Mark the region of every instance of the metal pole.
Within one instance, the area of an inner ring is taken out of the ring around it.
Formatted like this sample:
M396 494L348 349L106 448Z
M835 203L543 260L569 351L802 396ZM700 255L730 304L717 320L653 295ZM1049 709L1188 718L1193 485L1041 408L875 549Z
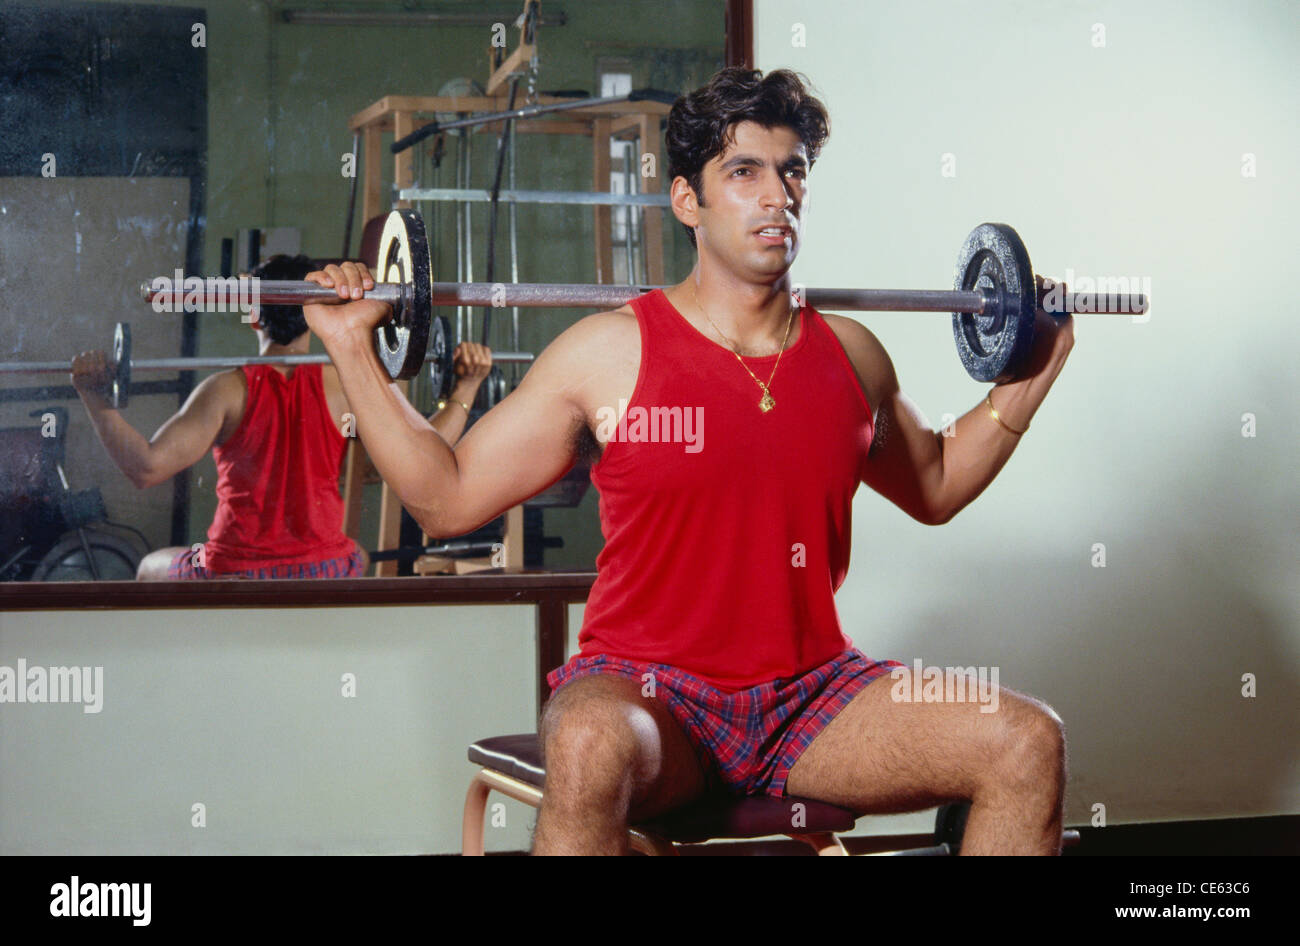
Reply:
M509 213L511 268L511 282L516 284L519 280L518 256L517 205L513 203L508 205ZM512 191L516 186L516 148L517 136L512 136L510 142L509 165L509 183ZM519 309L516 305L512 310L512 345L517 351L519 348ZM518 380L517 371L512 368L512 382Z
M435 121L392 143L390 149L392 153L397 154L421 140L444 130L469 128L510 119L526 119L544 114L646 100L660 101L670 105L675 97L670 93L662 93L655 90L643 89L620 95L579 99L542 105L528 105L500 112L486 113L446 122Z
M512 119L506 121L498 138L494 164L492 172L491 198L489 202L487 228L484 280L488 282L496 282L496 243L499 215L499 195L514 123ZM483 311L480 344L491 345L492 309L488 308ZM517 93L520 76L511 77L508 107L513 108Z
M457 281L464 281L463 260L463 204L457 203L455 207L456 259L456 275ZM456 188L460 190L461 184L465 134L460 132L457 136L457 145L455 174ZM465 338L464 312L463 307L458 306L456 314L456 326L455 339Z
M506 307L597 307L622 304L657 287L594 284L526 283L497 284L433 282L432 305L477 307L493 305L494 285L505 295L499 302ZM810 289L805 292L807 303L817 308L858 310L963 312L984 313L985 291L853 289ZM256 299L263 304L299 305L340 301L336 291L307 281L260 280L255 285ZM221 294L223 287L206 283L201 289L154 289L150 283L140 285L143 299L182 308L187 299L217 305L230 304L230 296ZM402 284L380 283L365 296L392 305L401 302L407 290Z
M635 210L637 247L638 252L636 257L639 265L639 271L642 275L642 280L648 279L648 262L645 244L645 236L644 223L646 212L645 205L636 205ZM631 176L636 190L640 194L640 163L637 157L642 151L642 139L638 136L635 140L636 146L632 154L632 171ZM634 212L629 206L629 213Z
M630 195L611 192L570 191L550 190L511 190L501 190L498 196L499 203L561 204L580 206L654 206L667 208L671 206L670 196L662 193L638 193ZM491 191L487 189L455 188L432 188L410 187L398 191L398 199L414 201L445 201L487 203L492 201Z
M360 131L354 133L352 141L352 177L349 189L349 194L343 239L342 254L342 259L348 259L350 255L350 247L355 211L355 205L359 175L357 165L359 158Z
M464 203L465 223L464 235L465 239L465 282L472 283L474 278L472 226L472 206L468 201ZM464 188L468 189L472 179L473 137L469 132L463 132L466 139L466 159ZM457 341L470 339L473 332L473 309L467 306L465 314L465 324L466 334L457 337Z
M633 257L632 238L632 207L628 205L615 212L621 212L623 216L623 232L627 273L627 282L630 286L637 282ZM630 160L629 149L632 142L626 142L627 147L620 149L622 154L624 194L631 195L633 186L630 171Z
M131 372L200 370L237 368L249 365L269 365L294 366L332 363L327 354L296 354L298 355L185 357L150 359L131 359ZM71 362L16 362L12 363L0 363L0 374L71 373ZM535 354L527 352L493 352L493 361L528 364L535 360ZM425 356L425 362L436 360L436 355L430 353Z
M426 380L425 372L421 372L410 380L409 395L409 401L424 413L425 402L422 400L424 384ZM425 167L428 156L424 147L414 149L412 156L416 167L416 182L417 186L423 187L425 178ZM430 228L436 226L436 222L424 214L426 207L420 206L419 211L422 220L429 220ZM437 232L431 228L430 232ZM432 258L429 265L432 266Z
M617 307L653 289L670 287L545 283L460 283L432 282L431 301L432 306L506 307L575 308ZM1000 302L995 289L953 290L927 290L812 288L804 290L804 302L816 309L862 311L964 312L979 314L995 311ZM259 280L257 300L265 304L297 305L340 301L335 290L304 281ZM230 304L230 296L222 280L210 280L200 288L153 289L148 281L140 286L144 301L160 301L182 309L184 302L197 296L199 301ZM1146 311L1146 297L1142 294L1117 294L1106 297L1111 309L1101 314L1132 314ZM392 305L405 299L410 289L403 284L379 283L366 296ZM1066 292L1061 312L1075 312L1077 294ZM1089 307L1095 306L1095 294L1086 294Z

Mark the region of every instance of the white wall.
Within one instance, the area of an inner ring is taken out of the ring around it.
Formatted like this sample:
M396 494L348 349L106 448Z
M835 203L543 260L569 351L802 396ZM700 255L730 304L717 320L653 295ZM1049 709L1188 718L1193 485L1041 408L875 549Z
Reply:
M462 804L473 770L465 755L469 742L485 736L534 731L534 608L521 606L429 607L389 607L0 613L0 665L103 667L103 699L100 713L85 713L81 704L0 703L0 854L409 854L459 852ZM506 804L505 825L487 827L488 850L526 850L535 813L494 793L492 801ZM206 827L192 827L192 805L206 806ZM341 695L345 672L356 677L356 697Z
M1296 331L1292 291L1297 234L1297 54L1300 50L1300 6L1287 2L857 2L756 0L756 57L759 68L791 67L808 75L832 113L832 139L810 176L812 207L796 278L808 285L951 287L957 251L967 231L984 220L1016 226L1040 274L1150 277L1152 310L1145 325L1123 317L1078 318L1072 358L1007 467L982 497L944 528L921 527L865 488L856 500L854 565L837 601L847 630L867 653L936 665L997 665L1002 684L1047 699L1067 723L1071 771L1066 821L1086 824L1095 803L1105 804L1109 823L1300 812L1297 740L1300 589L1296 582L1298 542ZM904 390L939 428L943 414L962 415L987 392L959 368L946 315L860 314L892 354ZM1258 697L1243 699L1241 677L1257 675ZM1093 543L1105 543L1106 567L1091 565ZM1257 177L1242 176L1244 153L1256 155ZM1242 437L1245 413L1256 415L1257 436ZM944 154L955 156L956 177L941 176Z

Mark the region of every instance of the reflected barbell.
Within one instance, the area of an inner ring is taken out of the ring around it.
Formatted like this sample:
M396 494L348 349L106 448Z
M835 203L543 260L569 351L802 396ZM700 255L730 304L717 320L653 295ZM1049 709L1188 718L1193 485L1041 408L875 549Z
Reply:
M1036 312L1040 306L1050 314L1136 314L1148 310L1144 294L1073 294L1034 274L1024 243L1009 225L986 223L974 228L961 247L953 290L806 289L797 300L818 310L951 312L954 337L963 366L975 380L1001 382L1022 376L1032 347ZM423 221L415 210L394 210L386 220L375 270L376 287L365 295L391 305L392 315L375 330L375 350L393 379L413 377L419 370L431 340L433 306L616 308L657 287L584 284L442 283L432 281L430 248ZM141 285L144 300L170 306L219 305L229 301L230 280L189 278L179 287L166 276ZM257 303L297 305L340 301L336 291L310 282L258 280L254 288ZM1097 298L1107 299L1104 311L1093 305Z
M115 409L125 407L128 401L130 380L134 372L229 369L252 365L294 366L332 363L327 354L308 354L253 356L200 356L142 359L132 359L131 333L129 323L119 322L115 327L109 366L111 371L108 399ZM453 372L453 352L448 342L449 322L439 316L431 333L432 341L422 359L430 365L430 381L436 397L446 397ZM73 365L68 361L0 363L0 374L70 373ZM492 352L493 363L531 363L536 355L526 352Z

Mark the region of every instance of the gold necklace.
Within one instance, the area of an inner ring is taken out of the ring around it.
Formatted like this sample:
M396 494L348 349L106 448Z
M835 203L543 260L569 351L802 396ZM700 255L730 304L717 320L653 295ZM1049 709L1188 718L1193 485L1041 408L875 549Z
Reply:
M740 355L735 344L727 337L710 317L700 302L693 282L692 293L697 306L705 316L707 320L724 340L742 366L763 391L759 404L761 412L766 413L772 410L775 405L775 401L770 391L770 387L786 345L792 325L795 306L791 305L785 336L781 348L778 352L777 360L766 384L753 374Z

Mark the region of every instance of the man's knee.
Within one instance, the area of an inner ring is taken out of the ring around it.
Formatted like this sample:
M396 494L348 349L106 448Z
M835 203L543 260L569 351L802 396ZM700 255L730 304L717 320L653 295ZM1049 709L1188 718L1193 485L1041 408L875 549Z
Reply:
M137 568L136 580L143 581L156 581L167 580L171 564L178 549L172 548L166 548L151 551L142 558Z
M1064 785L1066 760L1066 740L1064 724L1059 715L1047 704L1031 698L1022 698L1016 701L1014 712L1006 727L1002 757L1002 769L1005 776L1015 781L1039 786L1045 791L1050 789L1057 794Z
M619 686L625 682L613 678L585 677L574 681L561 688L547 705L541 728L543 756L547 774L547 792L582 793L588 795L623 795L629 793L646 750L646 743L654 737L655 723L649 712L635 701L639 694L635 685Z

